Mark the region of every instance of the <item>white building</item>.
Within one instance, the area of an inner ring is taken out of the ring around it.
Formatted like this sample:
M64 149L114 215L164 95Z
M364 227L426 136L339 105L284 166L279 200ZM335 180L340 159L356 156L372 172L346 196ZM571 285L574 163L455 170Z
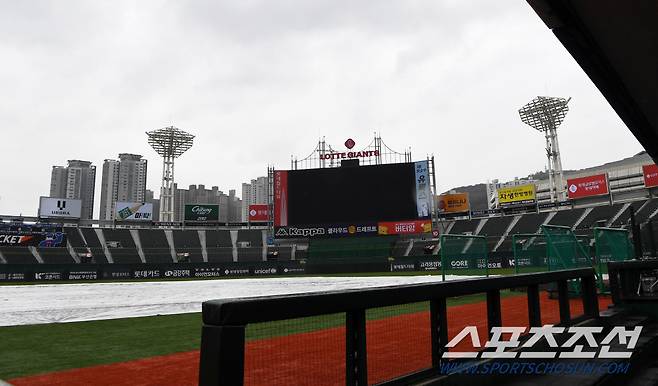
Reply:
M252 179L250 183L242 183L242 221L247 223L249 215L249 205L256 204L268 204L268 177L258 177L257 179Z
M104 161L102 174L100 216L100 221L110 221L114 219L116 202L146 202L147 160L143 159L141 155L123 153L119 155L119 160L107 159Z

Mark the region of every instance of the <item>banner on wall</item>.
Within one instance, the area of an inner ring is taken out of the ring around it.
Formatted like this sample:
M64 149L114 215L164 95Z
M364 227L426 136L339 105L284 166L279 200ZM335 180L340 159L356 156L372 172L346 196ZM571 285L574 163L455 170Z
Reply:
M609 190L608 189L607 178L606 174L599 174L597 175L568 179L567 183L568 199L575 199L608 194Z
M470 208L469 198L468 193L456 193L452 194L444 194L437 197L437 202L439 213L457 213L468 212Z
M268 220L268 204L253 204L249 206L249 222L264 222Z
M118 221L151 221L153 218L153 203L125 202L116 202L115 209L115 219Z
M39 217L44 218L75 218L79 219L81 216L81 205L82 201L78 199L52 198L50 197L40 197L39 212Z
M652 164L648 165L644 165L642 166L644 182L645 187L649 188L650 187L654 187L658 186L658 165Z
M430 216L431 206L431 194L429 176L429 164L427 160L415 162L415 171L416 193L416 203L418 215L418 218L425 218Z
M288 207L287 200L288 194L288 171L274 171L274 226L288 226L288 221L287 209Z
M219 205L213 204L185 204L185 213L184 217L185 221L194 222L217 222L219 219Z
M518 186L499 188L497 191L499 207L504 207L527 204L532 204L536 202L536 189L534 184L527 184Z
M383 235L417 234L422 233L428 233L432 231L431 221L427 220L417 220L413 221L406 221L384 222L378 222L378 234Z

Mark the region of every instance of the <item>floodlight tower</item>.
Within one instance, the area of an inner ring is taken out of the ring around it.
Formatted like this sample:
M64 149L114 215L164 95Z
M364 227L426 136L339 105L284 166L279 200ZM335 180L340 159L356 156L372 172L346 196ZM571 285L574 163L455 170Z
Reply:
M520 118L523 122L537 130L544 133L546 141L546 151L548 163L549 186L551 202L566 200L566 192L564 186L564 180L557 135L557 129L564 119L568 110L567 105L571 98L566 99L562 98L539 96L519 109Z
M160 220L165 222L174 221L174 194L173 190L174 178L174 160L192 147L194 136L173 126L164 127L164 128L147 132L148 142L151 146L163 159L162 184L160 198Z

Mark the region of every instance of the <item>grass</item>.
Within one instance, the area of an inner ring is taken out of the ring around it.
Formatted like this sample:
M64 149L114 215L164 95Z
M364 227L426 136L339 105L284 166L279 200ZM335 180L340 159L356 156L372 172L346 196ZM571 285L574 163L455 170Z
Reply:
M0 379L6 379L61 370L127 361L154 356L195 350L199 348L202 322L200 313L170 315L83 322L4 327L0 328ZM262 323L248 325L245 338L249 341L342 326L345 322L343 313ZM424 311L430 309L428 301L410 304L372 309L367 311L368 321L403 314ZM474 303L484 301L484 293L447 299L448 306ZM501 291L502 297L519 295L511 291Z

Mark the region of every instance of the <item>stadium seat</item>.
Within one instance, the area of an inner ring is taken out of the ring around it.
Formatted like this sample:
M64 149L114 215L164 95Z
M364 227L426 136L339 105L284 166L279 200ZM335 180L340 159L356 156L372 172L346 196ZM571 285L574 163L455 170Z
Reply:
M164 230L158 229L139 229L139 235L142 249L147 263L169 263L173 262L170 248Z
M173 237L175 249L178 254L187 254L190 262L203 262L202 247L200 241L198 231L194 230L173 230Z
M83 236L87 246L92 255L92 262L98 263L100 264L109 263L105 254L105 252L96 232L93 228L79 228Z
M125 229L103 229L103 233L107 244L113 259L114 263L140 263L142 262L131 234L129 230Z
M584 208L580 208L576 209L570 209L562 210L558 211L555 215L549 222L550 225L559 225L564 226L573 227L576 222L581 217L585 210Z
M0 247L0 251L4 257L8 264L28 264L39 263L27 247Z
M529 233L530 234L538 233L540 225L544 223L549 213L543 212L545 213L532 213L521 215L519 219L510 231L509 234Z
M228 230L205 230L206 240L206 246L209 262L233 262L233 245L230 233Z
M451 234L455 234L474 233L481 219L470 219L468 220L456 220L454 225L450 231Z
M56 248L38 248L39 254L45 264L71 264L76 262L71 255L68 248L62 247Z
M608 222L613 219L618 212L623 208L623 204L615 204L613 205L605 205L594 207L590 213L578 224L577 229L588 230L600 223L602 226L607 226Z

